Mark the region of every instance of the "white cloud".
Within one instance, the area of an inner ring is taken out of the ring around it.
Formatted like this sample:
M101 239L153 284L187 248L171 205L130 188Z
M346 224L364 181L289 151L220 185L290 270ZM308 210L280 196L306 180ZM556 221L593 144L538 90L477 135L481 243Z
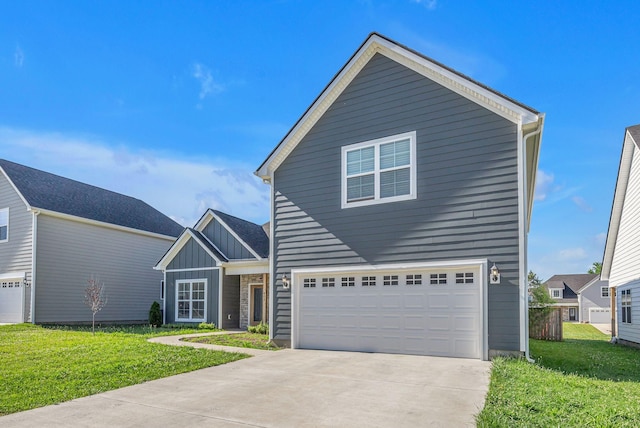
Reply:
M14 55L14 63L16 67L20 68L23 66L24 60L24 53L20 46L18 45L15 50Z
M608 233L601 232L595 236L595 242L599 245L603 246L606 244L607 234Z
M544 201L547 197L552 188L554 180L554 175L546 173L542 170L538 170L536 177L534 200L539 201Z
M557 255L557 260L564 262L571 262L585 260L588 256L587 252L584 248L578 247L576 248L572 248L560 250Z
M144 151L132 149L124 145L110 144L92 137L68 135L57 133L39 133L0 127L0 141L4 142L0 150L0 157L29 166L138 198L148 203L185 226L192 226L208 207L219 209L230 214L259 223L267 221L269 214L269 187L253 174L253 166L229 160L208 160L200 155L197 159L184 158L172 153Z
M413 0L414 3L420 4L422 5L429 10L435 10L437 6L437 0Z
M216 82L214 80L210 69L206 66L200 63L194 63L193 68L192 76L200 83L200 88L199 97L201 100L212 94L215 94L223 91L224 87Z
M580 196L576 196L572 197L572 201L583 211L586 212L590 212L594 209L586 202L586 200Z

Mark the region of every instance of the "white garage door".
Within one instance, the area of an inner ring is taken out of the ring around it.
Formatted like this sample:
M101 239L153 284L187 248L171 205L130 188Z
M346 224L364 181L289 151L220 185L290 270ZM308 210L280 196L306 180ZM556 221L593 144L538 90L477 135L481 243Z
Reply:
M21 279L15 278L17 279L0 279L0 323L18 323L23 322L22 317L23 287Z
M610 308L589 308L589 322L592 324L607 324L611 322L611 315Z
M474 358L482 358L481 346L482 338L482 295L480 283L480 266L474 269L434 270L403 270L310 274L297 274L295 287L296 317L294 321L295 347L301 348L393 353Z

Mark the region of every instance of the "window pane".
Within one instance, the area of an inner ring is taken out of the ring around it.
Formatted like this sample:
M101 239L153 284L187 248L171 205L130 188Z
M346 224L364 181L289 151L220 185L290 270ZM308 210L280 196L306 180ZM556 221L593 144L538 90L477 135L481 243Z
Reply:
M354 150L347 152L347 174L348 176L356 174L370 172L374 170L374 147L372 146L361 149Z
M409 168L403 168L405 169L381 172L380 177L381 186L380 187L380 197L383 198L401 195L406 195L410 193L410 175Z
M380 147L380 169L386 169L400 166L409 165L410 161L410 144L409 139L391 143L383 144Z
M2 209L4 210L0 210L0 226L6 226L8 222L8 210L6 209Z
M202 301L198 302L193 302L192 305L192 318L195 319L203 319L204 317L204 303L205 302Z
M374 197L374 176L372 175L368 175L350 178L347 179L347 200L350 201L359 200L370 199Z
M0 240L6 240L7 238L7 226L1 226L0 229Z

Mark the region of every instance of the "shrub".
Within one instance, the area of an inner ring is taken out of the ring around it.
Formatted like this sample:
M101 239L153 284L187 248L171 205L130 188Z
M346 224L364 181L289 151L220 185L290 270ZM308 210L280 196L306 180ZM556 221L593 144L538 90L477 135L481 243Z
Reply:
M162 315L160 307L160 304L156 301L154 301L151 306L150 310L149 311L149 324L155 327L158 327L162 325Z
M268 334L269 332L269 328L268 324L261 322L261 323L255 326L249 326L247 330L251 333L264 334Z
M211 323L201 322L202 323L198 324L198 329L216 329L216 328L215 324Z

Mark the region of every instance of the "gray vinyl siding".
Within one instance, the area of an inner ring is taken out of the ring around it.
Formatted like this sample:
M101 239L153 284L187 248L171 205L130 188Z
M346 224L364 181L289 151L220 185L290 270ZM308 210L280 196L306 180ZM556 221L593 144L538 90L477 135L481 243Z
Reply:
M214 219L212 219L202 232L228 259L255 259L255 258L248 249L233 236L227 229Z
M9 208L9 218L8 241L0 243L0 274L11 272L31 272L32 266L32 224L33 214L27 210L27 206L20 197L3 174L0 173L0 209Z
M193 239L189 239L183 247L167 266L167 270L176 269L190 269L197 268L214 267L216 266L216 262L204 248Z
M84 291L90 278L94 276L104 283L108 303L96 316L96 321L146 321L151 304L160 300L160 284L163 273L151 269L172 244L172 240L146 236L39 214L38 219L36 264L37 274L36 280L35 321L41 323L87 322L91 320L91 312L84 304Z
M489 349L520 351L519 294L519 255L517 152L517 129L516 125L422 76L377 53L274 173L274 279L289 274L292 268L487 258L499 267L502 277L501 285L488 285L488 317ZM417 199L413 200L345 209L341 209L341 147L410 131L417 132ZM290 341L291 316L290 291L283 290L278 280L274 300L274 339L284 342Z
M188 279L207 279L206 304L206 322L218 324L218 311L219 283L219 268L215 268L208 270L197 270L174 272L166 272L166 293L165 297L166 303L166 323L172 323L176 322L176 281Z
M222 329L238 329L240 325L240 275L223 275L223 282L222 305Z
M582 322L589 322L589 308L610 308L610 297L603 298L601 292L601 287L608 287L608 281L596 281L595 283L580 293L582 301L580 305L581 309L580 320Z

